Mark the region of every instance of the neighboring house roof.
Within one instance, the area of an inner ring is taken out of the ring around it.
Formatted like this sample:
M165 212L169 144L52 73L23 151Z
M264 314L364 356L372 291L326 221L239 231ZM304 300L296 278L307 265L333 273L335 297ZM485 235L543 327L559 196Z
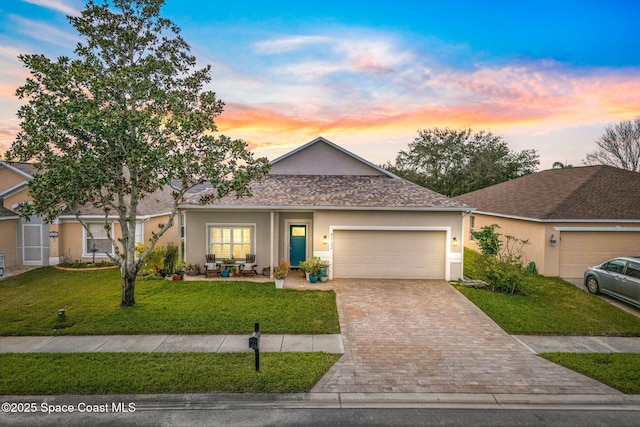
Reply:
M7 165L23 173L29 179L33 177L37 170L36 165L32 163L22 162L6 162Z
M142 217L168 214L171 210L173 201L171 187L167 186L166 187L139 201L138 208L138 216ZM0 167L7 167L25 178L25 181L20 183L13 187L5 190L4 192L0 192L0 196L4 196L12 194L24 188L33 177L37 170L36 165L24 162L0 162ZM88 204L80 208L80 216L104 216L104 211ZM0 219L9 217L8 214L0 212ZM70 217L74 215L68 212L60 217ZM7 210L14 217L18 216L13 211ZM116 215L115 211L112 215Z
M462 203L400 178L338 146L322 138L318 138L271 162L272 170L268 176L251 184L252 197L238 198L234 195L229 195L205 205L206 208L261 209L382 209L405 210L452 210L467 211L472 209ZM189 198L192 207L205 191ZM303 169L308 173L299 173Z
M640 204L637 199L640 194L640 173L624 170L609 166L600 165L547 170L525 176L506 182L455 197L457 201L476 207L478 212L495 214L505 216L541 220L640 220Z
M31 163L23 162L6 162L0 161L0 167L3 166L13 170L27 179L32 179L37 169L35 165Z
M170 213L173 203L172 190L170 186L165 186L163 189L159 190L144 198L139 200L137 210L137 216L140 217L163 215ZM88 204L81 207L79 211L80 216L97 216L104 217L104 211ZM70 213L60 215L63 217L75 216ZM114 211L110 216L114 216L118 214Z
M19 218L19 215L16 213L0 205L0 220L14 219Z

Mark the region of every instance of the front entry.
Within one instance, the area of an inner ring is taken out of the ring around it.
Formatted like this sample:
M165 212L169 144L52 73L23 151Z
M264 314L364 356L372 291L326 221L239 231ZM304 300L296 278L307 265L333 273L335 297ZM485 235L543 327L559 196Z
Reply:
M289 241L290 253L289 261L292 267L298 267L301 261L306 260L307 236L307 225L290 225L289 233L290 243Z

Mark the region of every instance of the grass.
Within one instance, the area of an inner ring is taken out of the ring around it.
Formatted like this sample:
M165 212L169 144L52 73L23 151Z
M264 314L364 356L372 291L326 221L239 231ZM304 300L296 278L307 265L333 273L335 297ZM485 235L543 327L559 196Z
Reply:
M253 332L254 322L260 322L261 333L327 334L340 332L334 291L302 291L287 289L276 289L273 283L248 282L139 280L136 284L136 306L125 309L119 308L121 297L121 286L119 270L90 271L62 271L47 266L0 281L0 335L84 335L137 334L232 334ZM64 307L67 321L58 323L57 312Z
M0 354L0 395L110 394L166 393L227 392L278 393L308 392L313 386L338 359L340 355L320 353L261 353L261 372L255 372L254 355L250 353L128 353Z
M510 334L613 336L640 336L640 319L592 295L557 277L527 276L524 285L525 295L513 295L456 285L461 292ZM599 381L625 393L636 394L640 393L640 354L626 353L589 354L575 353L547 353L540 356ZM477 262L480 255L476 252L465 249L465 273L472 278L480 277Z
M510 334L551 335L621 336L640 336L640 319L592 295L557 277L527 276L524 286L525 295L513 295L456 285L457 289L482 310ZM476 262L480 254L465 249L465 273L471 277L478 277Z
M590 354L576 353L547 353L539 355L544 358L608 385L626 394L640 394L640 354L628 353L594 353Z

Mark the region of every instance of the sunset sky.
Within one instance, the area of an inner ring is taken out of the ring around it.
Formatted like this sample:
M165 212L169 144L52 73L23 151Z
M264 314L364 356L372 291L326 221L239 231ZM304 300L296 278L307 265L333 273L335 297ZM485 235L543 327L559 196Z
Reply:
M225 111L216 122L221 133L246 140L257 155L272 159L320 135L378 165L390 161L416 137L418 129L441 128L484 130L504 137L512 150L535 149L540 153L540 170L550 168L554 160L579 166L607 125L640 116L640 1L457 1L277 1L167 0L162 14L179 25L201 66L209 64L213 67L211 87L226 104ZM14 93L28 75L17 59L19 53L40 53L52 58L71 55L79 37L64 15L78 15L86 3L81 0L0 0L0 153L7 149L20 127L16 114L20 104Z

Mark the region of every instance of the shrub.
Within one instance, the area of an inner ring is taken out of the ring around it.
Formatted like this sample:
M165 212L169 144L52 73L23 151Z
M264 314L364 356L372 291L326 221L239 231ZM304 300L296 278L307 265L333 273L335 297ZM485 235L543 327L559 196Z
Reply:
M146 275L161 275L160 271L161 272L164 268L164 263L166 252L165 248L161 246L155 246L151 252L147 256L142 264L140 268L140 272L143 276ZM136 255L139 256L147 249L146 245L142 243L138 243L136 246Z
M500 234L495 232L495 228L500 228L497 224L493 224L488 226L484 226L480 231L476 231L472 232L473 237L477 240L480 250L483 255L497 256L500 250L502 244L499 238Z
M493 291L502 292L513 294L524 294L523 284L524 284L525 273L521 266L500 260L492 256L483 255L479 259L480 268L478 270L482 277L479 277L484 280L489 284L489 288Z

